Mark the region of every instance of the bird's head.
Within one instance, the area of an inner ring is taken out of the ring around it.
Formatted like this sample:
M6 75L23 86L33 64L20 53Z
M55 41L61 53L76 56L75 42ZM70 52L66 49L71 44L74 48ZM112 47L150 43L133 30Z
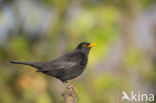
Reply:
M79 44L76 49L83 51L86 53L89 53L89 51L92 47L96 45L95 43L93 43L83 42Z

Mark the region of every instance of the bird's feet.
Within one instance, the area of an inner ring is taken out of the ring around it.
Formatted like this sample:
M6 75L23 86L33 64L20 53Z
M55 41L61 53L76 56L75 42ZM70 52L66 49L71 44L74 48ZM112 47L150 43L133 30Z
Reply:
M77 88L69 82L65 82L66 87L69 91L71 95L72 94L73 97L77 96L76 92L77 90Z
M67 82L67 87L73 89L71 90L76 90L77 88L69 82Z
M77 89L76 87L69 82L65 82L66 88L73 91Z

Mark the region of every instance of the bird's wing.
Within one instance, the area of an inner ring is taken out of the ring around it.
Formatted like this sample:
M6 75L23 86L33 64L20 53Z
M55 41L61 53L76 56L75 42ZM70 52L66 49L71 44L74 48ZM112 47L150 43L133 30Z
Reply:
M77 53L70 53L63 56L53 61L49 62L43 66L43 68L38 70L38 72L49 71L53 70L53 71L57 70L56 71L61 69L68 68L66 69L71 68L81 63L82 59L81 56L84 54L79 53L75 52Z

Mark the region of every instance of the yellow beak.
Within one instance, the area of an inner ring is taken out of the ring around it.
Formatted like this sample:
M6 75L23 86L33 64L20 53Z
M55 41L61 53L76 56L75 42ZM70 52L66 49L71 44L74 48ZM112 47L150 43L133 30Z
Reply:
M95 46L97 44L95 43L90 43L92 44L88 45L89 48Z

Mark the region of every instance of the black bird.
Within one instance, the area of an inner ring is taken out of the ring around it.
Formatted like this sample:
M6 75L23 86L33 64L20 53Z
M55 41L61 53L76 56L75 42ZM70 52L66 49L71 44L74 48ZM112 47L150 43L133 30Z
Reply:
M49 75L61 80L63 82L67 83L67 79L68 80L72 79L80 75L84 70L87 64L88 60L88 55L91 48L92 47L96 44L95 43L91 43L91 44L87 42L83 42L79 44L73 51L66 54L54 60L46 62L27 62L15 61L11 61L11 63L18 64L22 64L31 66L37 68L37 72L42 72Z

